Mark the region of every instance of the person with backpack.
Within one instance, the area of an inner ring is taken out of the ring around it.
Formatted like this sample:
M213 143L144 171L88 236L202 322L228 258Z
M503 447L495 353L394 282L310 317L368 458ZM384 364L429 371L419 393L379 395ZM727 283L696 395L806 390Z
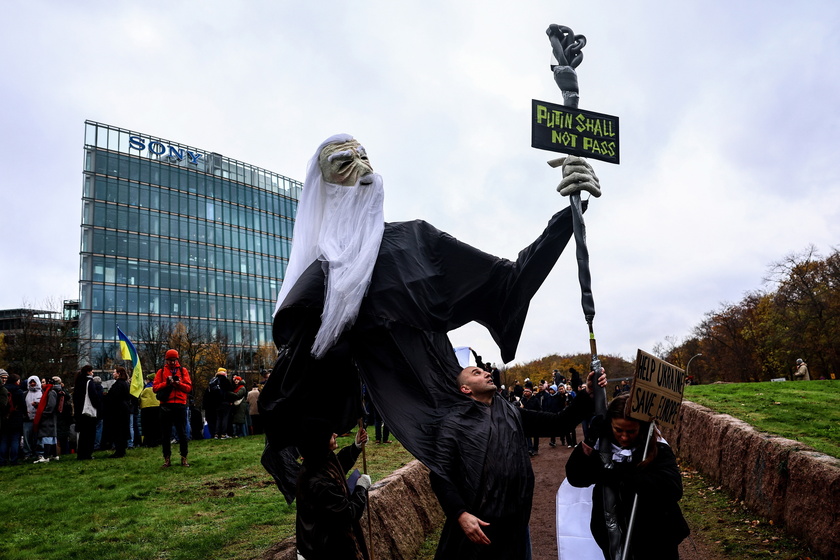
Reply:
M58 395L52 390L53 384L40 384L41 394L33 420L33 432L37 439L36 447L38 455L36 463L47 463L53 458L57 459L57 417Z
M153 389L161 403L160 410L161 439L164 462L162 467L167 468L171 466L171 433L174 426L177 433L182 467L190 467L187 458L188 453L187 420L187 405L189 396L192 390L192 383L189 370L180 365L178 351L171 349L165 353L165 365L156 374L153 383Z
M4 387L9 396L7 403L3 410L3 420L0 429L0 466L8 465L13 466L18 464L21 437L23 432L23 415L25 408L25 395L20 386L20 377L16 374L10 373L5 383Z

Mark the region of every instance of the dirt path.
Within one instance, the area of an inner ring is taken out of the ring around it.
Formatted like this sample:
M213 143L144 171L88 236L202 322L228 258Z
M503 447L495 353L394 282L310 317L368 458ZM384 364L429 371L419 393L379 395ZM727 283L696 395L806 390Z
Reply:
M555 505L556 493L565 477L565 464L572 450L560 445L559 440L555 448L549 447L549 438L542 438L540 442L539 454L532 458L532 465L535 475L535 490L530 524L533 554L533 560L558 560L556 542ZM685 560L723 560L720 556L716 555L704 546L701 535L694 534L680 545L680 559ZM581 431L578 427L578 442L583 438Z

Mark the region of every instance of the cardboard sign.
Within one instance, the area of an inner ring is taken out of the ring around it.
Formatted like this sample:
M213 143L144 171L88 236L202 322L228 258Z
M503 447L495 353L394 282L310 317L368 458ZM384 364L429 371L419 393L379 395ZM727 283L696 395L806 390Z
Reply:
M658 424L673 427L678 417L679 408L682 401L686 380L685 371L639 349L636 361L636 372L631 389L628 405L629 409L629 416L637 420L648 422L655 418Z
M619 164L619 121L617 117L532 99L532 147L545 150L564 153Z

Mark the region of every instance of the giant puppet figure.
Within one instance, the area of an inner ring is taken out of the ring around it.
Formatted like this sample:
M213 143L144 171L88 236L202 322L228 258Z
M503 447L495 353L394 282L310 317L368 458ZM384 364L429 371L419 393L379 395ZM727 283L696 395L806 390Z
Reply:
M281 354L260 397L260 413L266 425L267 443L262 462L290 502L294 494L294 450L300 418L320 415L338 434L350 430L361 416L362 382L391 430L408 451L438 475L447 476L435 451L438 429L449 412L469 400L455 385L461 368L446 333L474 320L489 330L505 362L513 360L530 302L572 236L572 219L568 207L552 216L543 232L512 261L487 254L461 242L421 220L386 224L383 217L383 179L374 172L364 148L349 135L336 135L322 143L309 163L294 230L292 251L274 315L273 338ZM598 182L588 165L570 156L558 191L574 185L589 190Z

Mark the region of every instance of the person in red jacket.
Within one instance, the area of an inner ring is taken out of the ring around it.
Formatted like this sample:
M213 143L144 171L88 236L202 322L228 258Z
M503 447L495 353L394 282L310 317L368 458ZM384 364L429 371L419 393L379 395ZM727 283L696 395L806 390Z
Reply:
M171 467L171 434L173 425L176 431L180 447L181 465L185 467L190 466L187 460L188 450L188 440L186 432L188 397L192 389L192 383L188 369L180 365L178 351L171 349L165 353L165 365L156 373L152 388L161 404L160 413L161 438L164 461L163 467Z

